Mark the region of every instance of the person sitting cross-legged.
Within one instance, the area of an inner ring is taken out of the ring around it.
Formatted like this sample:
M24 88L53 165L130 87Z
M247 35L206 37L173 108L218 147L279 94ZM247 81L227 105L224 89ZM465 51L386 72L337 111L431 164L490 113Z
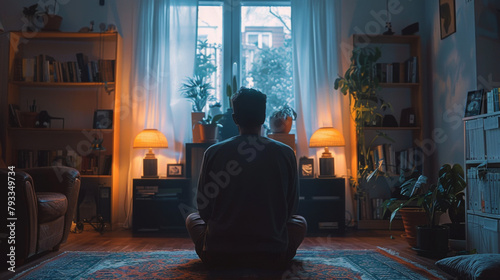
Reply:
M307 231L307 222L302 216L294 215L298 205L298 192L299 188L296 158L294 152L289 146L260 135L265 118L267 96L259 91L242 87L232 98L234 112L233 119L241 131L239 135L213 145L207 149L204 155L198 186L197 197L198 212L190 214L186 220L186 226L195 246L196 252L202 261L212 267L221 266L251 266L284 268L293 258Z

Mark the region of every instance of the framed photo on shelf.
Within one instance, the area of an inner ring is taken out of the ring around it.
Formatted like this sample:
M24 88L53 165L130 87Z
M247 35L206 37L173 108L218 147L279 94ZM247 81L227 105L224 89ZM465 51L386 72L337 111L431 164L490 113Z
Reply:
M439 0L439 14L441 39L443 39L456 32L456 21L455 4L455 0Z
M97 110L94 112L93 125L93 129L112 129L113 125L113 110Z
M483 105L484 101L484 90L480 89L482 90L478 90L470 91L468 92L467 97L465 109L465 117L468 117L480 115L482 112Z
M183 164L167 164L167 177L184 177L184 169Z
M312 158L308 158L304 156L299 159L299 177L302 178L314 178L314 159Z

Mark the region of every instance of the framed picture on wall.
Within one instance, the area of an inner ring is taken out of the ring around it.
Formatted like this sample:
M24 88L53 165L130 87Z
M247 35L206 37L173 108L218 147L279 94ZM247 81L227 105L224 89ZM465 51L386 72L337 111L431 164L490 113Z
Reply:
M183 177L184 175L184 171L183 164L167 164L167 177Z
M455 0L439 0L439 10L440 18L439 16L440 24L441 40L456 32L456 21L455 4Z
M93 129L111 129L113 126L113 110L96 110L94 113L93 125Z
M299 177L302 178L314 178L314 160L313 158L301 157L299 160Z
M483 105L484 101L484 90L480 89L482 90L478 90L470 91L468 92L467 97L465 109L465 117L476 116L481 114L482 112Z

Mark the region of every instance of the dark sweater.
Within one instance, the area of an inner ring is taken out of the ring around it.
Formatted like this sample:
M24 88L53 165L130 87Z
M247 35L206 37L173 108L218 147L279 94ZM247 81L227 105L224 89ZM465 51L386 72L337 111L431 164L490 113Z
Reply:
M298 202L298 179L295 154L289 146L265 137L259 137L255 135L240 135L211 146L205 153L199 181L197 198L198 208L201 217L207 224L207 232L204 249L206 252L221 253L282 253L286 251L288 240L286 223L296 209Z

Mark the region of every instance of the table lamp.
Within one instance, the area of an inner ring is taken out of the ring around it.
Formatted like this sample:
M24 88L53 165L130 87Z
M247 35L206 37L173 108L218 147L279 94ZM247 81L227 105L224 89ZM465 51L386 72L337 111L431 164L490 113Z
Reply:
M329 152L328 147L332 147L345 146L345 141L343 136L337 129L330 127L323 127L315 131L311 137L309 147L312 148L325 148L321 158L319 159L320 173L319 177L333 177L335 173L334 168L334 159L331 153Z
M149 149L143 160L143 174L142 178L158 178L157 165L158 167L157 160L153 152L152 148L168 148L168 143L166 138L161 132L156 129L145 129L138 134L134 140L133 148L145 148Z

